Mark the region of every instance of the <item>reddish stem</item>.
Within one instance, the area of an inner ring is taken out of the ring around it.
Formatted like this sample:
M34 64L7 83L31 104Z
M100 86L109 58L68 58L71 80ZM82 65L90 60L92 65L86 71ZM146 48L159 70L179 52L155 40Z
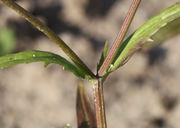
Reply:
M127 32L130 25L134 16L139 5L141 1L142 0L133 0L133 1L129 9L124 21L119 33L118 34L106 58L103 63L98 72L98 76L102 76L105 75L106 71L109 67L110 65L113 61L116 56L117 53Z
M94 93L94 100L95 108L96 118L97 128L107 128L106 118L105 111L104 99L103 88L103 83L102 79L99 79L98 82L98 84L93 85L94 87L93 86L94 91L93 89Z

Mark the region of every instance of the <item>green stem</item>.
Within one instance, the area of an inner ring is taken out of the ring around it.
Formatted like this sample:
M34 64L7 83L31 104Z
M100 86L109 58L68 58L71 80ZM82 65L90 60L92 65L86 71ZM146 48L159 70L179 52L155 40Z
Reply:
M104 97L103 90L103 80L100 78L98 81L98 83L93 85L94 97L94 102L95 108L96 118L97 128L107 128L106 118L105 111Z
M133 18L139 5L141 1L142 0L133 0L133 1L129 9L124 21L119 33L118 34L115 40L114 41L114 42L106 58L103 63L98 72L98 75L101 76L105 75L107 70L110 66L110 65L113 61L116 56L116 55L118 51L118 50L122 44L124 38L132 21Z
M44 33L47 37L57 44L65 53L76 65L79 69L88 75L93 79L97 78L96 77L91 71L83 62L73 51L66 43L55 34L52 30L42 23L32 15L23 8L11 0L0 0L9 7L14 10L23 17L34 26L40 31Z

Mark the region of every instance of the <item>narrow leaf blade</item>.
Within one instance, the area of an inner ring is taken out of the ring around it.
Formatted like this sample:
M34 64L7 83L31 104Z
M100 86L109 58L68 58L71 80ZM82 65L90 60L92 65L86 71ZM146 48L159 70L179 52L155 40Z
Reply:
M101 57L97 66L97 72L99 70L105 59L107 55L109 47L109 44L107 40L105 43L105 45L103 51L101 55Z
M160 29L167 25L174 20L179 18L180 16L180 3L177 3L172 6L166 9L160 13L149 20L143 25L138 29L130 36L125 40L120 48L116 57L112 64L107 73L108 74L113 71L114 71L119 67L126 63L129 59L134 53L136 51L141 48L145 43L146 42L151 39L151 37L157 33Z
M78 122L78 128L96 128L96 124L95 115L90 103L85 91L84 86L82 82L80 82L78 86L77 93L76 107Z
M63 66L63 69L69 71L73 73L77 76L81 78L85 78L85 75L79 71L76 67L64 58L60 56L49 52L39 51L24 51L26 52L21 52L13 54L10 54L3 56L0 57L0 69L6 68L19 64L25 63L40 62L44 62L46 66L51 63L59 64L59 65Z
M179 34L180 34L180 18L177 19L169 23L164 27L162 28L156 33L151 38L153 42L149 42L144 44L142 48L144 49L142 50L147 50L158 45L166 40L171 38Z

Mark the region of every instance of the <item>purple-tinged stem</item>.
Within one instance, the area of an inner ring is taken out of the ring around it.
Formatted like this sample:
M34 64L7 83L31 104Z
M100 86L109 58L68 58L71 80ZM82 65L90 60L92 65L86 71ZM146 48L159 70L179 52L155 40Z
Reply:
M95 110L96 118L97 128L107 128L106 118L105 111L104 97L103 90L103 82L101 78L99 79L97 84L93 85L94 96L94 100Z
M110 65L113 61L116 56L117 53L127 32L130 25L134 16L139 5L141 1L142 0L133 0L131 5L126 16L122 26L119 33L118 34L112 46L109 51L107 56L103 63L98 72L98 76L103 77L101 76L105 75L106 72Z

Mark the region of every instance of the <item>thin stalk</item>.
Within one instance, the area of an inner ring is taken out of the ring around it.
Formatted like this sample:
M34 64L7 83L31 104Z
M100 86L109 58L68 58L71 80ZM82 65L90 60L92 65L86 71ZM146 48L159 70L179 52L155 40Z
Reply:
M101 78L99 79L97 84L93 85L94 97L94 102L95 108L96 118L97 128L107 128L106 118L105 111L104 97L103 88L103 82Z
M94 79L97 77L91 72L91 71L84 63L75 53L63 40L59 37L49 28L28 12L23 8L11 0L1 0L2 2L15 11L23 17L35 27L40 31L42 32L50 39L60 47L71 60L75 63L78 68L87 74Z
M98 72L98 76L102 76L105 75L105 74L107 70L110 66L110 65L113 61L116 56L116 55L118 51L118 50L122 44L124 38L132 21L133 18L139 5L141 1L142 0L133 0L131 5L126 16L121 28L120 31L117 36L116 39L115 39L113 44L109 51L107 56L103 63Z

